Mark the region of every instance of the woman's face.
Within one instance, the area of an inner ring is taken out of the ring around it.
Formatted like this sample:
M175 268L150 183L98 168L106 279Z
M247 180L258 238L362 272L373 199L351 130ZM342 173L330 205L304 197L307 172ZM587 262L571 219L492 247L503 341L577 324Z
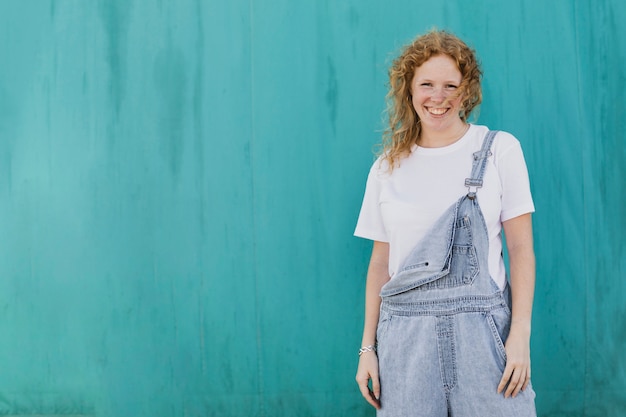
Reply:
M422 129L436 131L444 131L448 129L458 129L460 123L464 123L459 116L460 108L463 97L452 98L461 84L462 76L454 60L446 55L435 55L416 69L411 85L412 99L413 106L419 117Z

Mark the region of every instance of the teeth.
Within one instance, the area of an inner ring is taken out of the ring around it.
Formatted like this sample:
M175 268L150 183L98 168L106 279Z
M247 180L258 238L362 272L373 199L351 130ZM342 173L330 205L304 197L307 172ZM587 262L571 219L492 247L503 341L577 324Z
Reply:
M436 115L440 115L444 114L447 110L446 108L430 108L428 109L430 113Z

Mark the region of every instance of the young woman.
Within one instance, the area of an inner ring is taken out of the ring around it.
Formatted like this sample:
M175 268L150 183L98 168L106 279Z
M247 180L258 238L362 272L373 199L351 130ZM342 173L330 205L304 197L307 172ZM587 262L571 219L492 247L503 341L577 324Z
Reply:
M394 62L389 72L390 86L388 101L389 126L385 133L383 152L370 170L355 235L374 241L367 277L365 323L356 380L365 399L378 409L378 416L535 416L534 395L530 382L530 337L535 271L531 216L534 209L524 157L518 140L508 133L491 131L486 127L467 123L467 118L482 99L480 83L481 73L474 51L456 36L444 31L432 31L415 39ZM510 263L510 285L502 257L501 230L505 233Z

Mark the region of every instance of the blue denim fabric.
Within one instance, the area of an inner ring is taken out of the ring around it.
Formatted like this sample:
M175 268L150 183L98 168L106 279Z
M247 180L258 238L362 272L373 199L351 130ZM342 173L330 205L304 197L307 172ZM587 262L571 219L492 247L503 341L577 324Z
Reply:
M534 401L535 395L531 384L514 398L506 398L496 390L506 364L504 344L509 332L511 316L509 287L501 291L490 275L488 269L488 233L477 197L495 132L489 132L480 151L475 153L472 177L465 181L470 191L448 209L406 259L396 276L383 287L380 294L382 299L377 335L381 388L381 409L377 412L378 417L456 416L460 417L521 416L536 416Z

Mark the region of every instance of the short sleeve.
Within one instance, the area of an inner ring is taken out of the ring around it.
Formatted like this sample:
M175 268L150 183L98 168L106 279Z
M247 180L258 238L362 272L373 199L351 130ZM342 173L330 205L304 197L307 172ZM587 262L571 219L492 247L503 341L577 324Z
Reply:
M535 211L534 205L531 193L529 178L527 167L521 146L518 140L508 133L501 132L507 136L507 145L498 156L496 163L498 170L502 186L502 208L500 218L502 222L524 214L531 213Z
M364 196L354 235L358 237L384 242L388 242L388 238L382 217L380 206L380 197L382 186L379 170L380 163L377 161L370 170L368 177Z

